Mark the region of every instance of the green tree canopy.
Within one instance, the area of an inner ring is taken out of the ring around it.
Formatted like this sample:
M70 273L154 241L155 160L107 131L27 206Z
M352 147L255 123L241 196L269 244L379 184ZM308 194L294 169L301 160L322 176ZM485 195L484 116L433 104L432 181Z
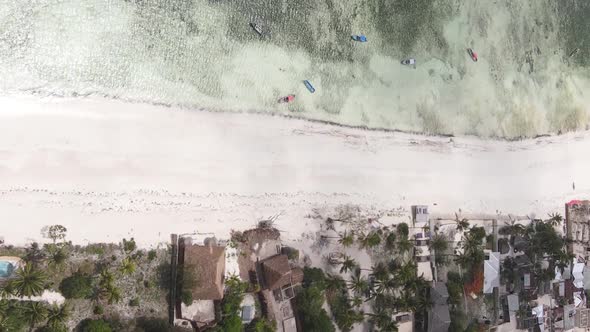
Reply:
M69 277L62 280L59 287L60 292L62 293L64 297L70 299L74 298L79 299L85 299L90 297L93 292L92 277L76 273Z
M326 311L322 308L323 300L324 300L322 291L316 287L312 286L304 289L296 296L296 299L298 314L304 331L309 332L334 332L335 328L331 320Z
M81 322L78 329L81 332L111 332L113 331L109 323L104 320L100 319L94 320L90 319L86 319Z
M248 325L246 329L246 332L274 332L277 330L276 326L276 322L272 321L269 321L264 318L256 318L249 324Z

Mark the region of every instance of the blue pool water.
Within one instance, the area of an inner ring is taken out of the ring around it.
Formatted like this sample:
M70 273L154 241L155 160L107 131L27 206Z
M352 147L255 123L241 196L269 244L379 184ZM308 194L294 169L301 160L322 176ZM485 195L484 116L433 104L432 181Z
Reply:
M0 278L2 278L10 276L14 270L14 266L11 262L5 261L0 261Z

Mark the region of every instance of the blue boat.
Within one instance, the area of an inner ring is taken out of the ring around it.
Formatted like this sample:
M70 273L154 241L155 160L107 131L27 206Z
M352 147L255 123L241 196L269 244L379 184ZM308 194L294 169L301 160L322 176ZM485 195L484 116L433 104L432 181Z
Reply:
M367 40L366 36L362 35L353 35L351 36L352 40L359 42L367 42Z
M308 80L304 80L303 82L307 89L312 93L316 92L315 91L315 89Z

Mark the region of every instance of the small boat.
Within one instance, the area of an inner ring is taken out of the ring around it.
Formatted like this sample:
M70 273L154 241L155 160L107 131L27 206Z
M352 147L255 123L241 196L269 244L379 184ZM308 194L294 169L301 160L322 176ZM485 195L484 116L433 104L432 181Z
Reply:
M293 101L295 97L296 96L292 94L284 97L281 97L278 101L278 103L288 103Z
M405 59L401 61L402 66L403 65L412 66L416 67L416 60L413 58L408 58L410 59Z
M263 36L263 34L262 27L259 25L253 22L251 22L250 25L259 36Z
M366 36L362 35L353 35L351 36L352 40L359 42L367 42L367 40Z
M476 54L470 47L469 49L468 47L467 52L473 61L475 62L479 61L478 60L477 52Z
M315 89L308 80L304 80L303 82L307 89L312 93L316 92L315 91Z

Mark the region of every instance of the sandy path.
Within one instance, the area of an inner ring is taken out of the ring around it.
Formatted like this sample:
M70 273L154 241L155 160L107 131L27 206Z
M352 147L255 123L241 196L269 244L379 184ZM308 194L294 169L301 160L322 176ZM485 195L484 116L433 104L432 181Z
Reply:
M389 209L416 203L437 204L436 211L444 213L458 210L491 213L498 211L523 214L562 210L564 200L590 193L590 138L588 134L576 134L515 143L489 142L468 138L447 139L346 129L281 118L255 115L193 112L103 100L63 100L26 97L2 97L0 103L0 234L9 243L20 243L33 238L39 239L39 229L44 225L58 223L66 225L74 242L117 240L132 233L143 245L166 240L171 232L211 231L226 235L229 229L253 225L257 219L285 211L278 225L294 240L307 230L303 217L315 206L357 203L369 208Z

